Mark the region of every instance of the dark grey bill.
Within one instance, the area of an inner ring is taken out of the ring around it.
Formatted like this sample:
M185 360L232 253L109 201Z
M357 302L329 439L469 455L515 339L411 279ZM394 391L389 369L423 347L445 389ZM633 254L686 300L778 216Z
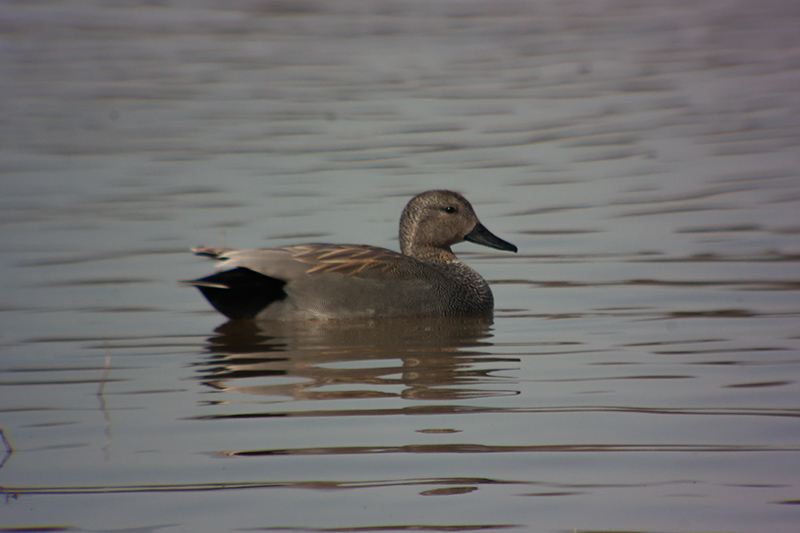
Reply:
M467 241L493 248L501 250L517 252L517 247L510 243L501 239L493 234L480 223L477 223L473 229L463 238Z

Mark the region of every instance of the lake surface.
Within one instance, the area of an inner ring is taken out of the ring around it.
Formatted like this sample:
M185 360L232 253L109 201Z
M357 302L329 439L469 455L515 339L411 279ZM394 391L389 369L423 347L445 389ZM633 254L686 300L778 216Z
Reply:
M2 434L0 530L7 531L280 531L795 532L800 520L800 12L795 1L517 2L346 1L254 2L143 2L5 2L0 9L0 261L0 427ZM313 241L366 243L397 249L397 220L409 196L429 188L454 188L468 196L485 226L521 249L516 255L460 243L454 251L491 282L497 306L493 321L401 319L361 323L227 324L196 291L178 282L210 274L213 264L188 252L191 246L267 247Z

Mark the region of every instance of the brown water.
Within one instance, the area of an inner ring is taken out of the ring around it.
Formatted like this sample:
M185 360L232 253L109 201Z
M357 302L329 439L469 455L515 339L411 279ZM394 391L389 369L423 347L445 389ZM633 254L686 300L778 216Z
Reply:
M383 2L293 2L7 2L0 7L0 251L0 424L6 452L0 463L0 527L5 530L138 531L701 531L794 532L800 522L800 270L800 11L794 1L622 2ZM197 292L176 282L210 273L211 264L186 252L191 245L268 246L312 241L361 242L396 248L397 218L410 194L440 186L464 191L489 229L520 247L517 256L462 243L455 251L492 282L497 308L493 322L396 320L354 324L226 325Z

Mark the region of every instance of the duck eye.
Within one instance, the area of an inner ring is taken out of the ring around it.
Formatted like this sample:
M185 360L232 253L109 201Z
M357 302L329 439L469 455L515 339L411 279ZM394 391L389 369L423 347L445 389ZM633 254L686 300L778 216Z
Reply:
M443 209L446 213L451 214L456 213L457 209L455 207L451 206L447 206Z

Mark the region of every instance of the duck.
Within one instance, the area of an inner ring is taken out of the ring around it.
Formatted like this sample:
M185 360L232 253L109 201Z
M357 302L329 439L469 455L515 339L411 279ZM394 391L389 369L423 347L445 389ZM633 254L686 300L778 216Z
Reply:
M479 220L471 204L462 194L449 190L429 190L416 195L406 205L400 217L399 232L400 253L372 245L314 243L272 248L236 250L201 246L191 249L195 254L212 258L218 262L215 273L206 277L184 282L197 288L211 305L230 320L312 320L423 316L445 317L493 314L494 298L489 285L483 277L458 259L450 246L465 241L504 251L517 252L517 247L491 233Z

